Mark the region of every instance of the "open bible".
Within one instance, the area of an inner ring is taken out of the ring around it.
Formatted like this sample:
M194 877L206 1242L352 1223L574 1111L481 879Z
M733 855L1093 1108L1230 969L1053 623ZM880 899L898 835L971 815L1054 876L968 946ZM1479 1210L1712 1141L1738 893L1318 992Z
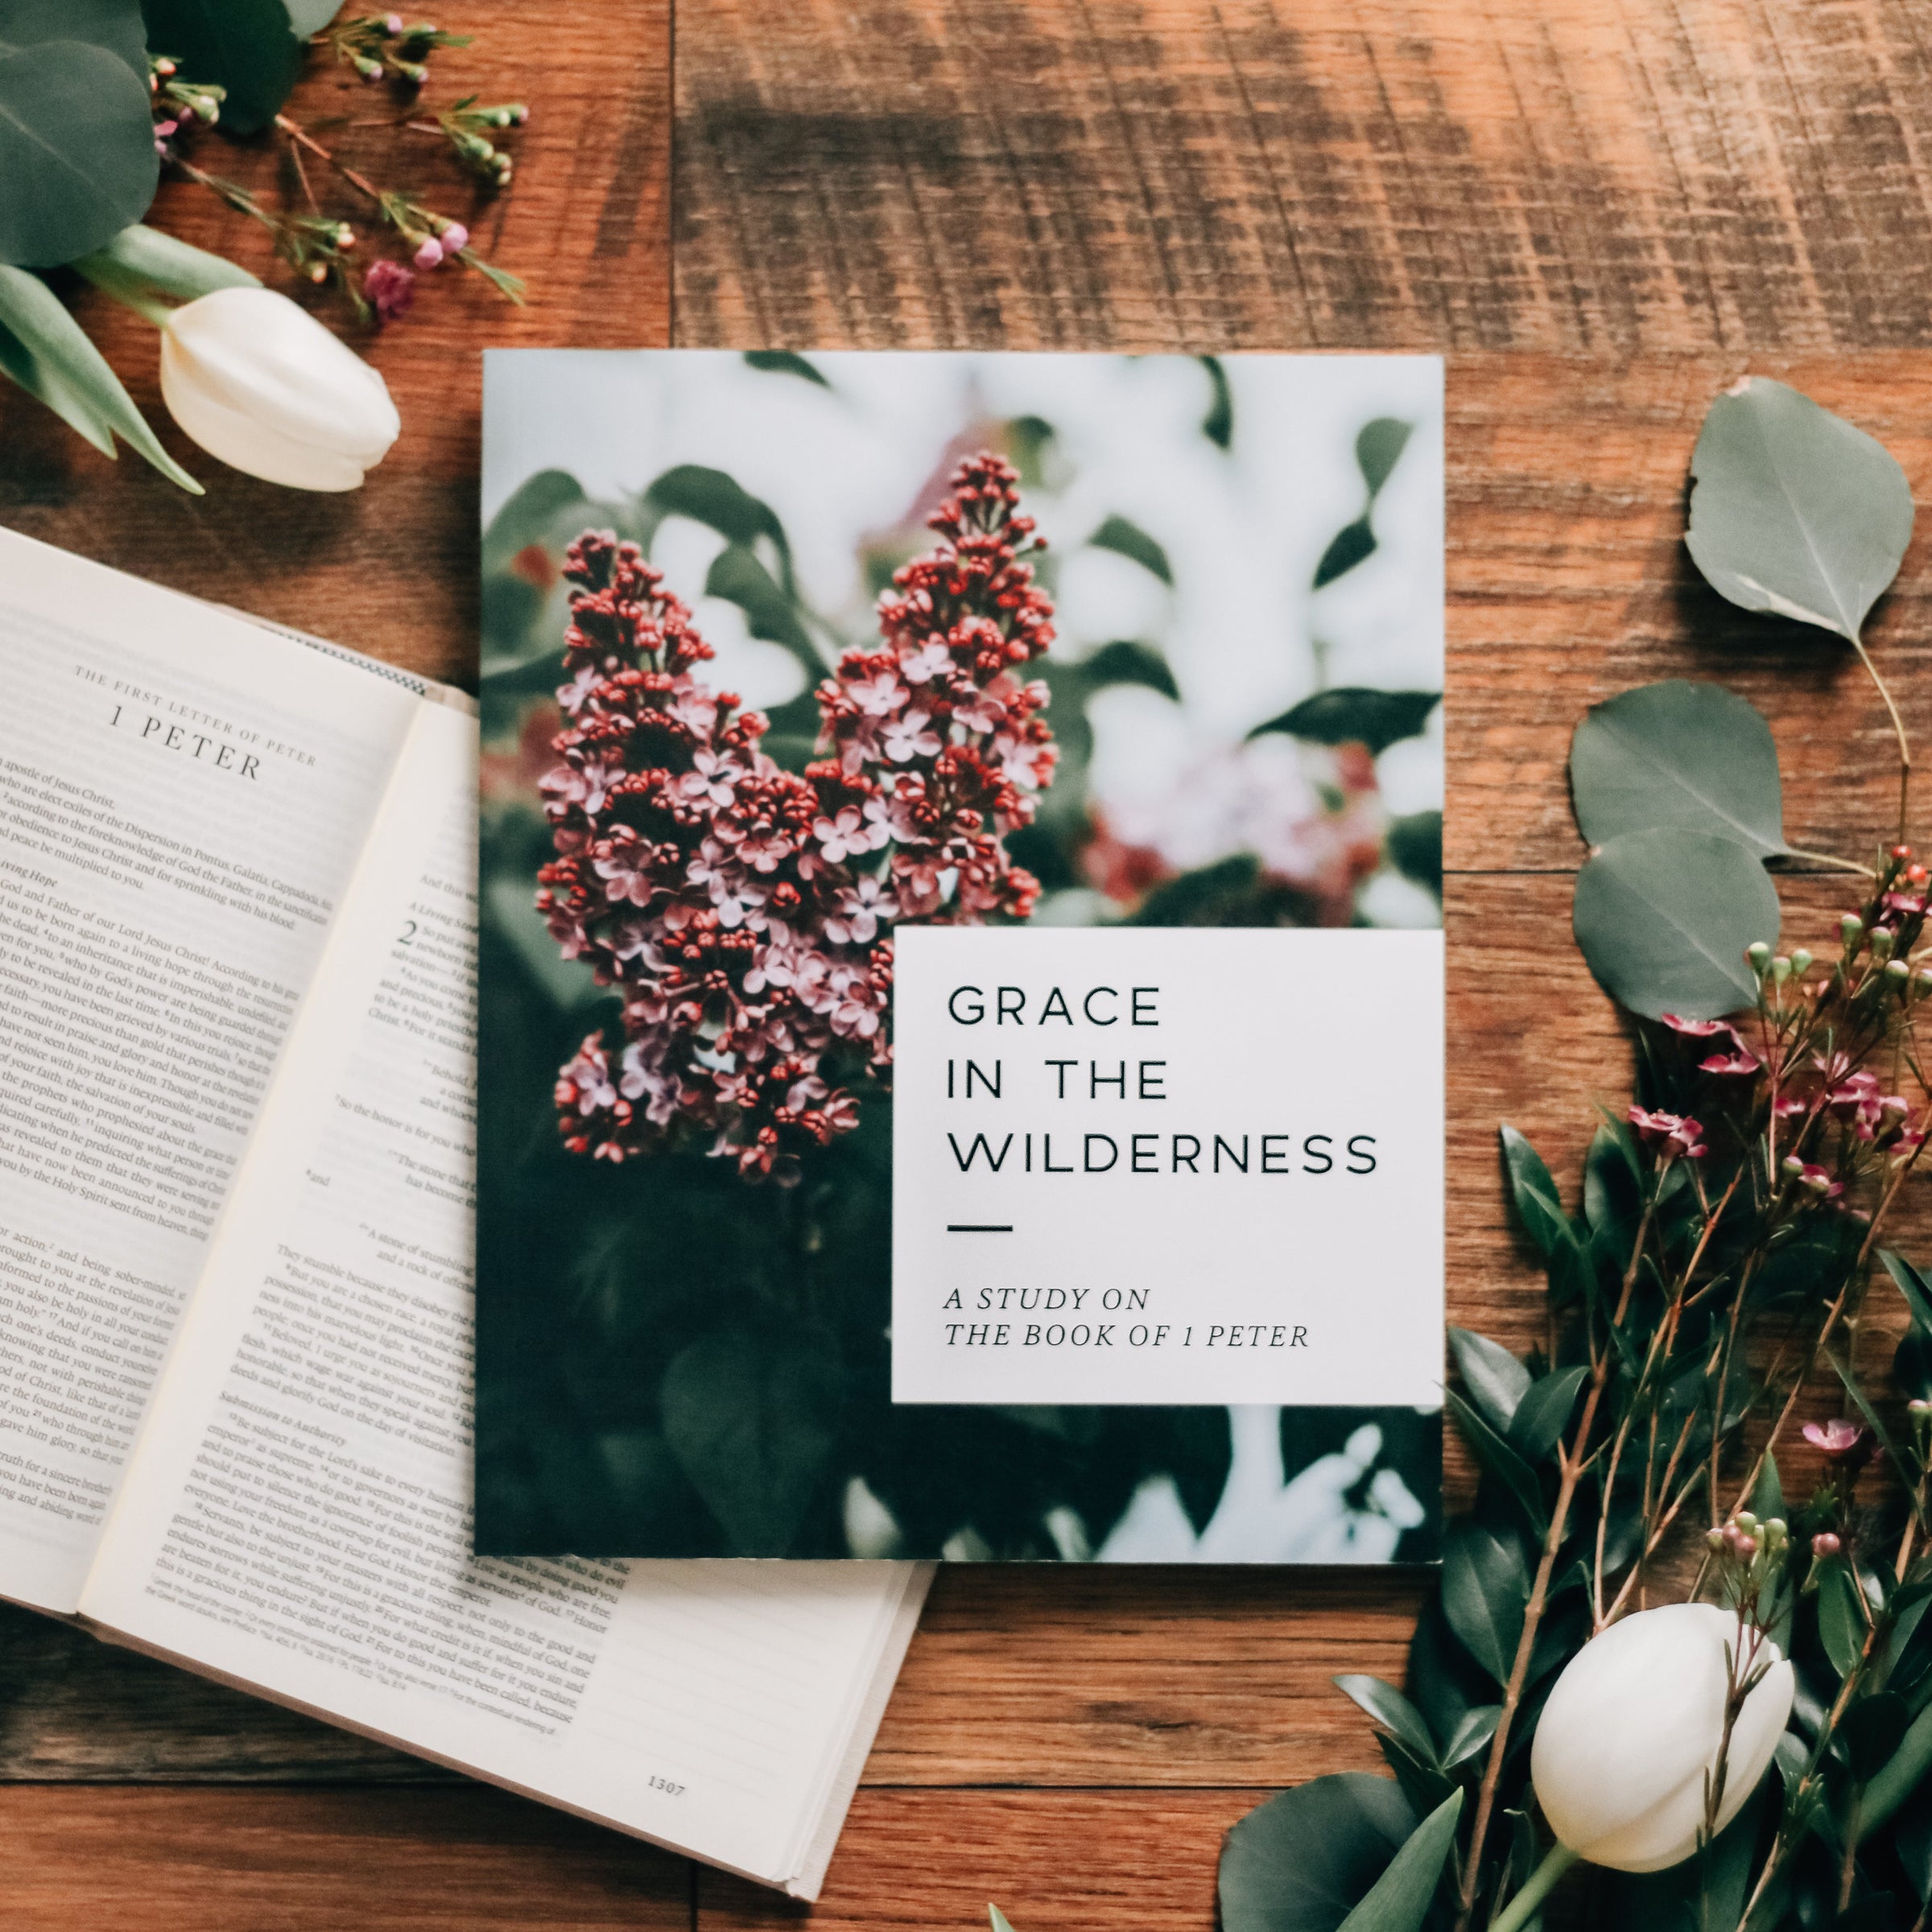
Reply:
M815 1896L931 1575L910 1563L755 1564L476 1558L471 1536L476 721L461 694L0 533L0 1596L803 1897ZM588 1488L617 1439L576 1453ZM559 1269L559 1301L583 1290Z

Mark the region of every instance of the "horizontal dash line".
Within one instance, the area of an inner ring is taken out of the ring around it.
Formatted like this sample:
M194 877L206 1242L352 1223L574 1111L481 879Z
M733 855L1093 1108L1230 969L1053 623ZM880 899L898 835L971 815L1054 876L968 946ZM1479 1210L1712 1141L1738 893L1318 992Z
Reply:
M1013 1224L947 1224L947 1232L1009 1232L1013 1231Z

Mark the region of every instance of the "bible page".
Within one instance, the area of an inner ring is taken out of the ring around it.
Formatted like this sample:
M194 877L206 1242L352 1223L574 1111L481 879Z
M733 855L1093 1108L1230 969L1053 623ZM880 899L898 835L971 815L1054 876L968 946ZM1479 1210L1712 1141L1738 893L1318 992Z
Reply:
M753 1877L810 1889L828 1808L842 1814L857 1766L928 1572L908 1564L675 1563L473 1556L470 1550L476 724L455 712L423 706L297 1031L81 1604L84 1614L127 1640Z
M0 721L0 1595L59 1613L73 1612L104 1514L289 1028L419 698L404 683L269 634L237 617L0 530L0 675L8 696Z

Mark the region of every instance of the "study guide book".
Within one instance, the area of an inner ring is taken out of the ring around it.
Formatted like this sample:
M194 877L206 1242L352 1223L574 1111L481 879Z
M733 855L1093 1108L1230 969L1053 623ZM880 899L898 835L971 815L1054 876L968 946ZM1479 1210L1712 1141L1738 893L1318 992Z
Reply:
M1439 1550L1443 1324L1443 390L1433 357L493 351L485 358L477 1546L497 1554L1266 1563L1431 1562Z
M460 694L0 533L0 1596L514 1790L805 1897L814 1896L909 1637L928 1572L908 1563L788 1567L629 1563L559 1552L518 1561L471 1554L476 718ZM599 1450L573 1442L552 1449L594 1490Z

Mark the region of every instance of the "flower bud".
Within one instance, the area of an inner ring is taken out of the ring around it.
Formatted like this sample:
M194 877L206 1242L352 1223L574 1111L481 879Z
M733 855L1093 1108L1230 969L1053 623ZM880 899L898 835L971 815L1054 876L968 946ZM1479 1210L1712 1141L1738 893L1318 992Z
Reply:
M1848 912L1840 916L1839 927L1842 943L1848 948L1855 946L1864 933L1864 923L1858 914Z
M1535 1794L1558 1841L1591 1862L1632 1872L1664 1869L1693 1855L1703 1826L1707 1783L1724 1764L1724 1798L1716 1823L1720 1831L1757 1788L1786 1724L1795 1688L1792 1668L1768 1638L1757 1653L1769 1666L1737 1711L1726 1756L1724 1724L1732 1682L1727 1647L1736 1649L1740 1629L1736 1617L1710 1604L1675 1604L1625 1616L1583 1647L1557 1680L1538 1721L1530 1765Z
M1788 956L1778 956L1772 959L1770 970L1773 983L1781 985L1790 977L1793 969L1793 962Z
M1772 956L1770 947L1762 941L1754 943L1746 949L1744 957L1755 972L1761 976L1770 963Z
M1807 972L1814 963L1814 956L1809 950L1800 948L1791 956L1790 963L1793 973L1801 976Z
M460 222L451 221L444 224L439 231L438 238L444 257L456 254L469 245L469 237L468 229Z
M1836 1534L1829 1531L1819 1532L1813 1537L1811 1542L1812 1553L1814 1558L1823 1559L1839 1555L1842 1549L1842 1541Z
M416 250L413 260L418 270L426 270L432 269L440 263L444 257L443 246L434 237L424 238Z
M1901 861L1909 861L1913 857L1913 848L1908 844L1898 844L1891 848L1889 855L1893 859Z
M1781 1170L1788 1176L1797 1177L1804 1172L1806 1163L1799 1158L1794 1155L1786 1155L1781 1163Z
M1889 928L1879 927L1874 928L1870 934L1870 945L1876 957L1884 960L1890 956L1894 942L1894 935Z
M163 331L160 382L164 401L181 429L208 452L246 473L291 487L335 492L357 487L400 433L399 419L381 375L288 298L263 287L221 288L173 312Z
M1895 986L1903 986L1910 976L1911 969L1907 961L1902 959L1894 958L1888 962L1884 969L1884 975L1886 980Z

